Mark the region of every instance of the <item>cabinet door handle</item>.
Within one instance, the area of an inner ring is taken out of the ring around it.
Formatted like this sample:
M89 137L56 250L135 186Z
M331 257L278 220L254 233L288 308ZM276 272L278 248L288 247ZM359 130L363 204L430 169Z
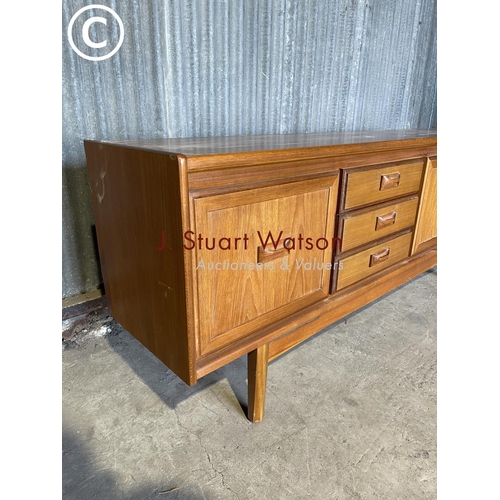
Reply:
M376 217L376 221L375 230L383 229L384 228L388 226L394 225L396 220L396 215L397 215L396 211L394 211L389 213L382 215Z
M400 172L393 172L395 173L381 175L381 179L380 186L379 190L382 190L396 187L399 185L400 181Z
M369 267L371 267L375 265L385 261L388 260L390 252L390 248L388 247L376 253L372 254L371 253Z
M282 243L275 249L273 246L265 248L261 246L257 247L257 263L264 263L278 259L287 257L289 255L292 244L290 238L285 238Z

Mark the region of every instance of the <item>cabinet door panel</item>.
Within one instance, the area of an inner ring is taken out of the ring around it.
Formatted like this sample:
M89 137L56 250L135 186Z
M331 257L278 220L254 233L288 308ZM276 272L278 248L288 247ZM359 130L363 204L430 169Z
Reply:
M192 239L196 241L196 271L198 304L197 308L199 336L198 348L201 354L211 352L327 296L329 286L332 262L334 212L337 200L338 175L322 178L195 199L194 204L196 231Z
M432 248L437 244L437 158L428 158L425 169L421 195L417 216L412 247L412 254Z

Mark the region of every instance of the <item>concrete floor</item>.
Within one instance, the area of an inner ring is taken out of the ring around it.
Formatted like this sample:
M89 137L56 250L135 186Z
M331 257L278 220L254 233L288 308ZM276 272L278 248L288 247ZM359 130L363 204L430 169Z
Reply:
M63 353L63 499L160 499L177 500L270 499L374 499L436 499L436 272L435 268L378 301L330 327L269 365L265 421L254 425L247 421L240 405L247 405L245 356L201 379L195 387L188 387L114 321L105 322L66 344Z

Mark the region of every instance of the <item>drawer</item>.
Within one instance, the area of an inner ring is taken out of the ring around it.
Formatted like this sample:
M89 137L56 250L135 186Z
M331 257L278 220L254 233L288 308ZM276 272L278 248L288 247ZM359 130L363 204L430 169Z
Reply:
M342 289L356 282L372 275L408 257L410 249L411 237L411 232L408 233L366 250L340 260L338 266L337 291Z
M418 203L418 198L414 197L397 203L380 205L375 209L366 211L350 213L340 216L340 232L341 248L343 252L378 239L381 239L413 226L415 222Z
M388 165L365 169L346 170L344 174L346 177L346 189L343 209L347 210L376 203L382 201L415 193L419 191L424 162L422 158L422 160L408 162Z

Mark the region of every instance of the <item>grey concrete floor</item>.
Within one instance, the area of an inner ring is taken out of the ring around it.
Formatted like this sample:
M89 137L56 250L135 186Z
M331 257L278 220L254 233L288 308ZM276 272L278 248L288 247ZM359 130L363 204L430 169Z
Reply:
M245 356L200 380L196 386L189 388L113 320L86 333L63 349L63 499L166 499L170 500L275 499L436 499L436 271L432 270L320 333L269 365L265 421L253 425L246 420L242 406L247 405Z

